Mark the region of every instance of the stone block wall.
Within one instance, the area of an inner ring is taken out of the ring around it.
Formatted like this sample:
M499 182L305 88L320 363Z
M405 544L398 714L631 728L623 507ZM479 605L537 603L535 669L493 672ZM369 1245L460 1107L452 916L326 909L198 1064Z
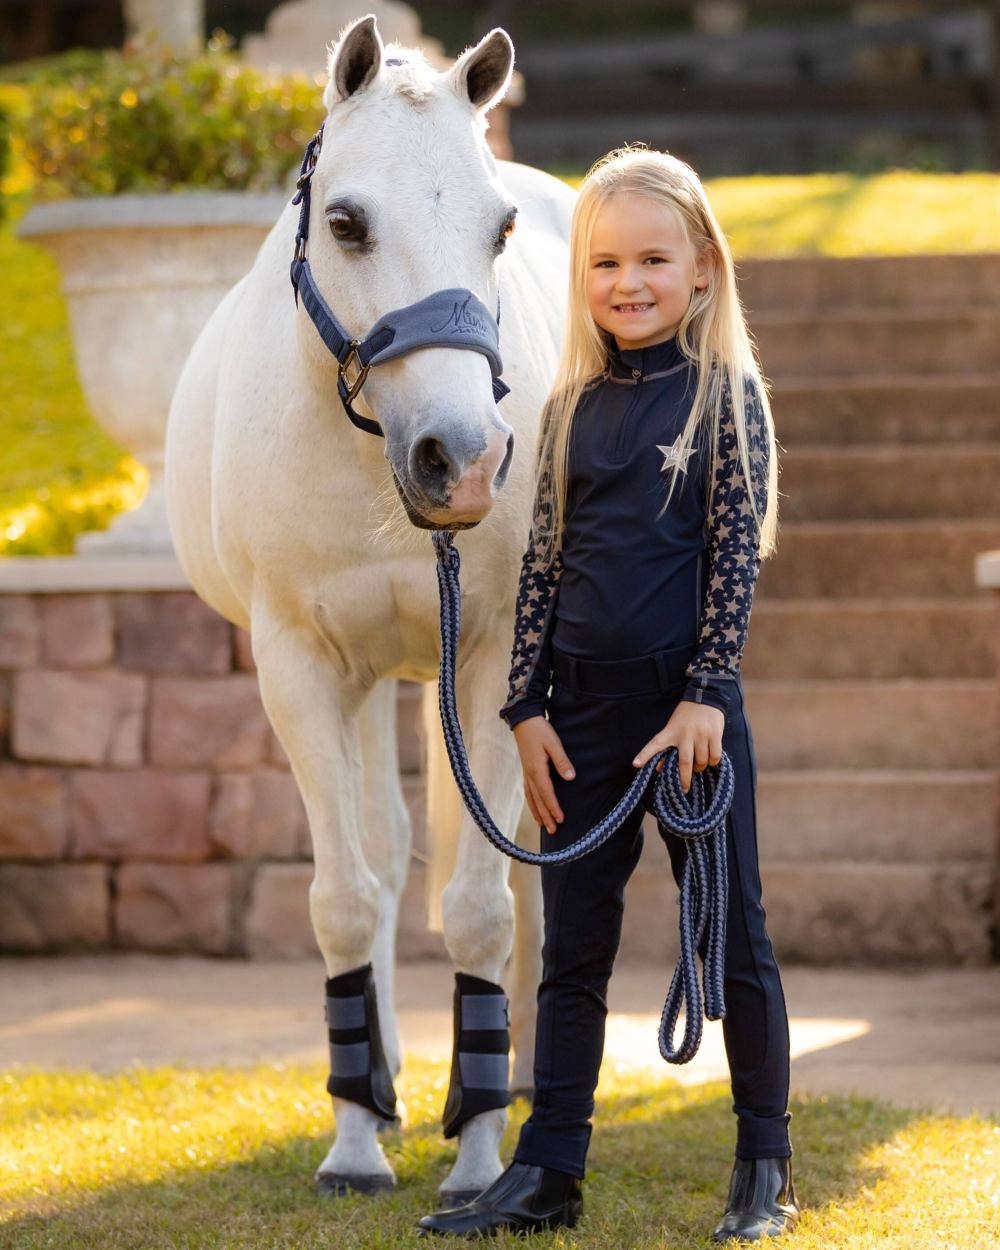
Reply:
M317 954L308 914L311 848L305 813L289 765L261 707L248 636L208 609L191 591L0 594L0 951L29 952L103 948L292 957ZM404 903L400 937L409 951L436 955L444 950L437 935L427 934L423 890L418 687L402 687L399 747L415 826L415 861Z
M288 764L261 708L248 638L201 604L177 570L137 567L92 571L87 560L0 561L0 953L107 949L194 953L255 958L317 958L307 904L312 868L308 826ZM780 707L759 681L749 697L762 766L759 794L761 861L770 931L779 958L809 962L982 963L997 959L996 771L963 772L953 783L938 772L851 772L851 803L843 808L843 772L798 772L779 766L784 721L795 691L789 683ZM399 683L398 730L403 787L414 826L414 851L401 908L398 945L407 958L445 957L442 937L428 931L425 901L426 847L419 685ZM666 853L651 821L647 821L646 852L630 885L620 958L669 968L677 956L677 919ZM1000 589L1000 552L981 558L979 585ZM992 726L998 705L985 682L983 724Z

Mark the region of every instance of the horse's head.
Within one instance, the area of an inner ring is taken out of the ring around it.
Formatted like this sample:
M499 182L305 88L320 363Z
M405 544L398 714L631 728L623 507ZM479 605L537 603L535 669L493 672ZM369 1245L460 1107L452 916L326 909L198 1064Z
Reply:
M512 230L516 208L499 180L495 162L485 142L485 114L508 90L514 51L507 33L495 29L444 73L436 72L417 51L383 46L374 17L368 16L350 26L330 53L323 142L312 179L308 252L313 281L348 334L363 340L379 317L448 288L468 288L492 311L498 300L497 260ZM477 523L488 513L508 471L513 451L513 431L500 415L493 397L490 363L481 352L430 345L377 365L365 381L363 399L385 433L385 452L410 521L423 528L459 528ZM336 364L300 309L300 340L315 366L336 377ZM331 419L344 421L344 437L360 437L347 422L331 380ZM455 306L456 323L469 313Z

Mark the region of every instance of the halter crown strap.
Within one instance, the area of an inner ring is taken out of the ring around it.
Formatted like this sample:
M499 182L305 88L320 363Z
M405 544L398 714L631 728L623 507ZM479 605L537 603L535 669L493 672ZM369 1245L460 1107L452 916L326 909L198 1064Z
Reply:
M338 391L349 418L357 427L378 436L384 436L379 424L356 412L352 405L371 367L423 347L452 347L478 351L490 361L494 399L497 403L510 390L500 378L503 367L499 349L499 300L495 319L479 298L465 287L440 290L415 303L388 313L378 320L364 340L352 339L329 307L313 277L306 254L310 211L311 180L318 158L323 132L323 125L306 147L293 204L301 206L290 276L297 303L300 297L323 342L338 361ZM358 370L353 380L348 375L352 366Z

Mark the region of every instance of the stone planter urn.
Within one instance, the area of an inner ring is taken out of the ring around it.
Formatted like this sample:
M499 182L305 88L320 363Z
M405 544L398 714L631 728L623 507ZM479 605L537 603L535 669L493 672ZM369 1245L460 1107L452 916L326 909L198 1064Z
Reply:
M69 312L78 375L91 413L104 430L149 470L149 490L140 508L121 514L107 532L82 535L76 545L78 555L172 556L164 499L163 466L165 426L171 398L185 359L203 325L228 289L248 271L260 246L288 199L283 192L256 194L240 192L191 192L166 195L127 194L56 202L32 208L20 224L18 235L45 248L57 259Z

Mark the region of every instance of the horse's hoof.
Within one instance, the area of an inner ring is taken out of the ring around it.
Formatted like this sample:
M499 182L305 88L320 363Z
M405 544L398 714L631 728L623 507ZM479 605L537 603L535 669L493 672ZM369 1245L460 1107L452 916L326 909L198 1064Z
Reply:
M317 1196L333 1198L344 1197L351 1193L359 1193L371 1196L379 1193L393 1191L395 1187L395 1178L382 1175L350 1176L329 1172L317 1172L315 1178L315 1189Z
M533 1087L529 1086L525 1086L512 1089L510 1093L511 1102L519 1098L523 1098L530 1103L533 1098Z
M440 1189L439 1194L443 1209L451 1209L463 1206L473 1201L482 1193L484 1189L458 1190L448 1190Z

